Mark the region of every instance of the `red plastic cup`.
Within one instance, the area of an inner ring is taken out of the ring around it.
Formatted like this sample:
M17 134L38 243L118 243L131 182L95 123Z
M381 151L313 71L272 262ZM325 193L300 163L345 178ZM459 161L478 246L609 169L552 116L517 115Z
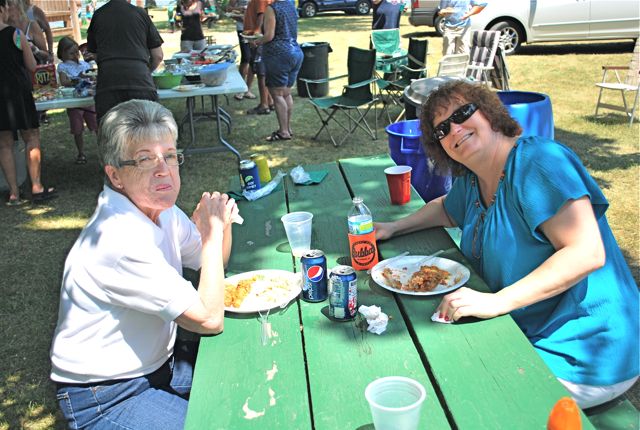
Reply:
M386 169L383 171L385 172L392 204L397 205L403 205L409 202L411 197L411 174L412 166L394 166Z

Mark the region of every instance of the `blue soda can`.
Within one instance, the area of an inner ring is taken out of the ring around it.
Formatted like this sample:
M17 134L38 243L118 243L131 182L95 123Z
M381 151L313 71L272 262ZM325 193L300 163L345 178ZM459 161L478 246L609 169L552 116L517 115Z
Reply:
M303 276L302 299L308 302L320 302L326 300L328 295L327 286L327 277L326 258L324 254L321 250L310 250L301 256L301 263Z
M239 164L239 170L241 178L241 184L242 190L250 191L254 191L260 189L261 187L258 168L255 162L251 160L242 160Z
M332 269L329 278L329 315L334 318L340 320L348 320L352 319L356 316L357 306L357 276L355 271L351 266L341 265Z

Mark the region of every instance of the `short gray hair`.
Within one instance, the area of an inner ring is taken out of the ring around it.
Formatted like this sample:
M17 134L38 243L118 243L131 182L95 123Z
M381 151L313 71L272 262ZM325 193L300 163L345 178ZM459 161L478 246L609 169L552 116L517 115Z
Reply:
M167 108L156 102L145 100L130 100L111 108L101 120L97 137L101 158L102 166L110 165L119 168L121 162L127 155L127 150L149 139L153 139L169 135L176 141L178 136L178 129L172 113Z

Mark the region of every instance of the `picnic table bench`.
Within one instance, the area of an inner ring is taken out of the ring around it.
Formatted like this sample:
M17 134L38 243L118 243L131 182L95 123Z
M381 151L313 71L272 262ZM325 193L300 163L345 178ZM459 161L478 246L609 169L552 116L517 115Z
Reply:
M558 399L568 395L509 315L487 320L470 319L457 324L439 324L429 321L442 296L417 297L392 293L376 285L366 272L358 272L358 305L377 305L391 317L386 332L378 336L366 331L366 322L358 318L347 322L334 322L327 317L328 301L317 303L295 300L283 309L273 309L269 315L270 335L265 345L261 341L260 316L226 313L224 334L201 339L186 423L186 429L373 429L372 420L364 394L366 385L376 378L393 375L412 377L426 388L427 396L421 412L421 428L446 429L544 429L550 411ZM418 209L423 203L414 190L410 204L391 207L383 169L395 163L386 155L349 159L304 168L308 171L325 170L329 173L319 185L295 186L288 177L270 195L253 202L238 202L245 224L234 228L233 247L227 275L260 269L280 269L300 272L299 260L292 258L280 217L291 211L309 211L314 213L312 247L325 251L329 269L339 264L350 264L346 222L352 195L361 196L378 221L396 219ZM406 251L413 255L427 255L439 250L446 250L441 256L457 261L472 269L444 229L434 228L379 243L380 258L389 258ZM473 270L467 286L482 291L489 291L484 281ZM582 415L583 429L593 429L591 422ZM238 190L238 180L233 177L232 189Z

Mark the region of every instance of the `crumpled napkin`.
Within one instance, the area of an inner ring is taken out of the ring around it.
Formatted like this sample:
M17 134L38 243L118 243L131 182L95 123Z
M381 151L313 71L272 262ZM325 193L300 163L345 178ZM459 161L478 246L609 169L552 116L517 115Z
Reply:
M388 316L386 313L382 312L380 307L374 305L370 306L361 305L358 309L359 313L363 315L366 319L368 324L367 331L374 333L379 335L385 331L388 323Z
M434 322L449 324L453 323L453 320L445 320L444 318L440 318L439 311L438 313L437 309L431 317L431 320Z
M306 172L303 167L299 165L291 170L290 175L294 183L298 185L311 185L320 183L327 176L328 172L326 171L322 171Z

